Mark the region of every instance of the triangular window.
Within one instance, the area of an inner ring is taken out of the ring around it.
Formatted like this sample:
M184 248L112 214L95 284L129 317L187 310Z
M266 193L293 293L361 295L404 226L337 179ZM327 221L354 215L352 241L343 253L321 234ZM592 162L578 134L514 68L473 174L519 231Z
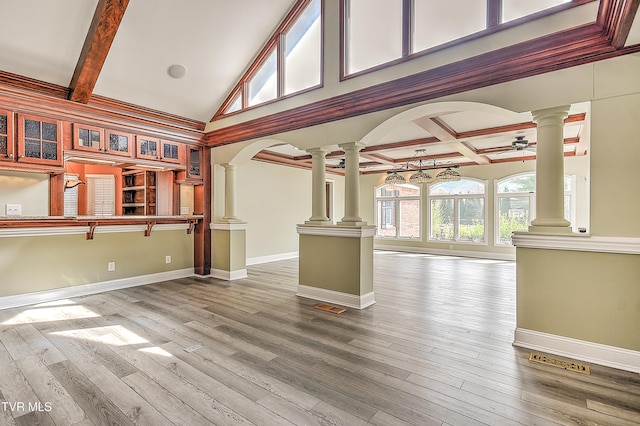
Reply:
M241 111L259 105L321 86L322 82L322 10L323 0L299 0L292 9L232 91L213 118Z

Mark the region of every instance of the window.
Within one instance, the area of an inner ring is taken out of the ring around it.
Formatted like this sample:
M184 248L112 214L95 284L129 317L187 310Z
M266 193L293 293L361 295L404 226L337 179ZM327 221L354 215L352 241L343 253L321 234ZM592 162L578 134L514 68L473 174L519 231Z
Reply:
M536 179L535 173L527 173L504 178L496 183L496 245L512 245L512 232L517 231L526 231L535 216L535 201ZM573 223L574 209L573 205L574 201L573 191L575 178L571 176L564 176L564 215L566 219Z
M413 33L411 53L419 52L485 29L486 25L486 3L478 0L450 0L444 1L422 0L414 0L413 19L412 29Z
M348 52L347 73L351 74L368 68L400 58L402 54L402 0L349 0L346 15L346 43Z
M274 49L248 83L248 105L253 106L277 98L277 61L276 50Z
M486 182L470 179L463 179L459 181L438 183L431 185L429 189L430 211L430 224L429 239L436 241L450 241L474 243L486 243L486 235L485 221L486 215Z
M476 34L482 34L502 24L522 17L529 16L557 7L552 13L566 9L560 5L577 6L591 0L449 0L445 1L429 0L342 0L343 14L342 32L343 66L341 71L342 77L377 68L385 64L390 64L435 47Z
M571 0L539 0L533 1L511 0L501 0L502 6L502 12L501 14L502 22L506 22L538 12L544 10L551 8L558 5L571 2Z
M322 0L298 0L290 13L268 41L254 62L236 85L213 118L237 112L306 90L322 86Z
M420 207L421 201L421 191L420 187L412 184L405 184L401 185L384 185L376 189L376 214L377 236L384 238L400 238L419 239L421 235L420 221L421 211Z

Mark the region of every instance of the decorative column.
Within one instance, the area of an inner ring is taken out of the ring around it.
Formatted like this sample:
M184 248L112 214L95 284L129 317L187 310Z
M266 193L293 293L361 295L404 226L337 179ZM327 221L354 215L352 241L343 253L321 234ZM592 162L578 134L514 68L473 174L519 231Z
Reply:
M225 170L225 213L223 220L227 222L241 222L241 220L236 217L236 170L237 166L234 164L228 163L222 165Z
M326 156L330 149L321 147L307 150L312 156L312 216L304 224L315 225L327 225L332 223L326 215Z
M233 280L247 277L246 262L246 234L247 224L236 216L236 164L227 163L222 165L225 171L225 212L222 219L211 224L212 234L212 260L211 277L227 280Z
M349 143L340 146L345 152L345 217L336 225L318 225L311 220L304 224L296 226L299 237L299 277L298 296L358 309L363 309L375 303L373 284L373 240L376 233L376 227L366 225L359 216L359 151L365 146L360 143ZM313 150L314 187L314 216L326 218L324 195L324 162L325 152ZM322 173L315 168L321 167Z
M533 119L537 124L536 173L536 218L532 221L529 231L539 233L571 233L570 223L564 218L564 136L563 132L564 120L568 115L569 106L562 106L533 112Z
M345 151L345 215L338 224L340 226L361 226L366 224L359 215L360 190L359 179L359 152L365 145L358 142L353 142L339 145Z

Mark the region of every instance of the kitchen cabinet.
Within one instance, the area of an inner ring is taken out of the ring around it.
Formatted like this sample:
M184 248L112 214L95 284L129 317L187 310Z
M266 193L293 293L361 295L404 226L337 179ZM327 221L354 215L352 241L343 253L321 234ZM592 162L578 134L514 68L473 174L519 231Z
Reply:
M63 158L62 155L62 126L60 121L28 115L18 115L18 160L19 162L61 166Z
M156 172L137 170L124 170L122 174L123 183L122 188L122 215L144 215L151 216L156 215Z

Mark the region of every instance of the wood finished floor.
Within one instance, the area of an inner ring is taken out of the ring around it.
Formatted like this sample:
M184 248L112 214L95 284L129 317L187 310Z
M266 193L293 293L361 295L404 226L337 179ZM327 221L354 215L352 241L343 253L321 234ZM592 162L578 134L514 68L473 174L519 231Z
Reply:
M528 361L529 352L511 346L515 320L515 263L413 254L379 252L375 254L375 291L377 304L362 311L351 309L339 315L312 309L317 302L296 297L297 259L249 267L249 278L230 283L212 279L183 279L18 309L0 311L0 425L226 425L319 425L512 425L640 425L640 375L592 365L590 376Z

